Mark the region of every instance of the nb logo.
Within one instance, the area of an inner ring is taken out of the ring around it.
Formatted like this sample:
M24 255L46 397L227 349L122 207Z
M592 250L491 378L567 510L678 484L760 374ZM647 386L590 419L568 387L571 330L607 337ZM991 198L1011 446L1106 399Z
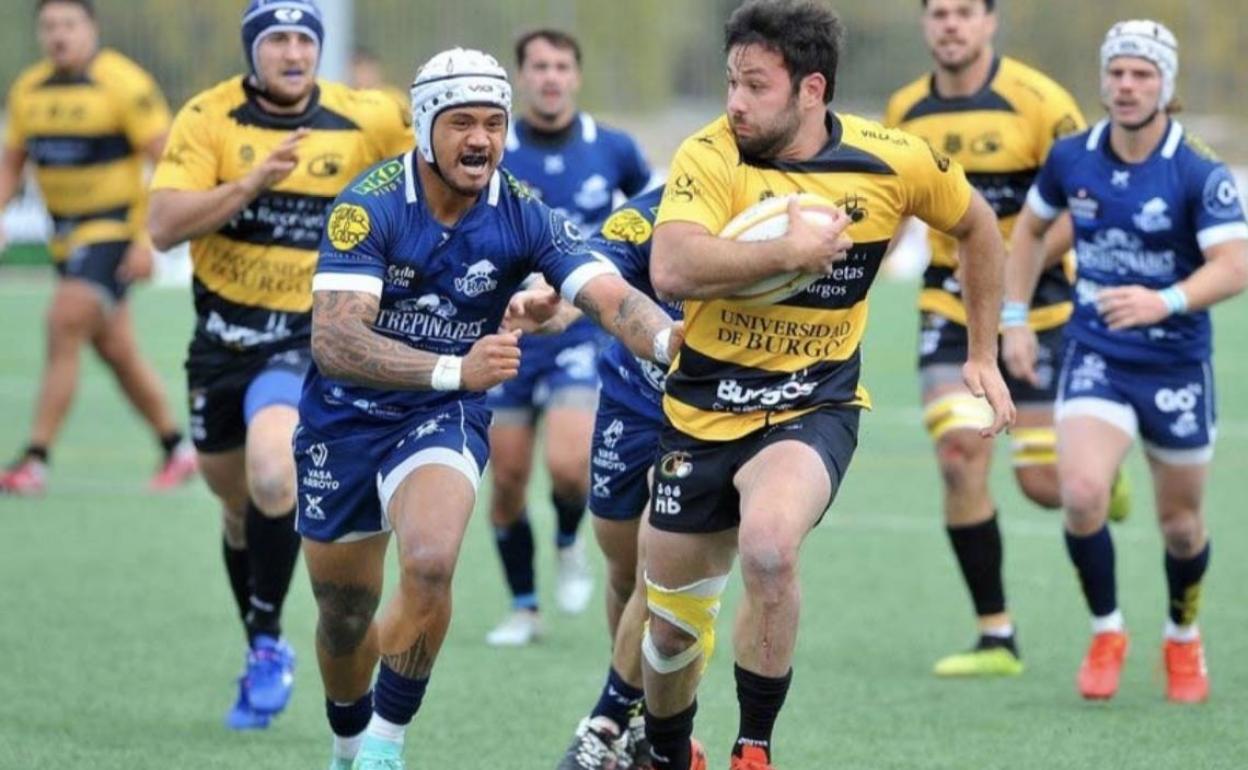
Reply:
M653 503L653 511L657 514L675 515L681 513L682 509L679 500L681 493L681 486L672 484L658 484L656 490L657 494Z

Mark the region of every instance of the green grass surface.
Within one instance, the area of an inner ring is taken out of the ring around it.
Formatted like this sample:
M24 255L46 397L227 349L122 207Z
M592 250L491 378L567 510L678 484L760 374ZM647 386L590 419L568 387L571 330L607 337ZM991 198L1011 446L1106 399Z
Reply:
M1000 448L995 479L1007 546L1007 582L1028 669L1021 679L985 682L944 682L929 676L932 661L972 641L971 613L940 523L938 477L915 402L913 284L877 286L864 365L878 408L862 422L862 445L835 508L803 551L804 607L794 686L776 732L779 768L1240 768L1248 766L1248 562L1243 557L1248 538L1248 365L1241 342L1248 333L1248 300L1219 311L1221 436L1208 508L1216 543L1203 614L1214 696L1205 707L1171 707L1162 698L1159 642L1165 604L1161 549L1150 500L1141 499L1132 521L1116 529L1121 603L1135 637L1119 697L1110 704L1090 705L1079 700L1072 682L1089 633L1084 607L1062 545L1057 517L1024 504L1008 479L1008 457ZM72 416L56 449L48 497L0 502L0 768L321 768L327 763L329 741L312 647L313 607L302 567L288 604L287 631L301 658L292 707L264 734L231 734L220 725L242 661L243 643L221 564L217 507L201 483L165 498L141 493L158 453L99 362L89 359ZM608 645L598 607L580 618L548 615L549 639L527 650L495 651L482 638L506 607L505 593L483 510L477 511L455 582L456 614L423 710L409 733L407 754L411 767L551 769L604 678ZM40 319L51 285L44 270L0 269L0 453L16 449L25 437L42 354ZM164 375L179 408L184 400L180 361L192 325L189 292L139 288L133 301L144 347ZM703 689L697 729L721 769L737 725L729 645L724 641ZM538 512L540 589L551 605L553 515ZM1150 488L1138 452L1128 466L1138 492ZM720 631L726 639L740 584L734 579ZM533 488L532 509L547 511L545 480Z

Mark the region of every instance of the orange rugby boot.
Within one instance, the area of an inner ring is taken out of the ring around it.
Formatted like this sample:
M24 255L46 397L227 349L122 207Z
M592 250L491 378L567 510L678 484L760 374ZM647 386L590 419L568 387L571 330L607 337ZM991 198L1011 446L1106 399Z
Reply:
M1095 634L1079 670L1077 679L1079 691L1083 698L1093 700L1108 700L1116 694L1125 658L1129 645L1126 633L1122 631L1110 631Z

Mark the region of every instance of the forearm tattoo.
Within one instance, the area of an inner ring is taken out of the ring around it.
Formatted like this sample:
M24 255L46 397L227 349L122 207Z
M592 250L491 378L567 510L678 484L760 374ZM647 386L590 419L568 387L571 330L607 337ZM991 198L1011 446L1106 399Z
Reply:
M431 375L437 360L437 355L417 350L376 333L369 327L378 314L379 298L364 292L336 291L314 292L312 324L312 353L321 371L330 377L374 388L414 390L430 388Z
M411 679L420 679L427 678L431 672L436 652L430 648L427 632L422 632L413 644L406 651L396 654L385 654L381 656L384 663L392 670L401 676Z
M633 354L648 359L654 356L653 346L655 335L673 324L669 316L655 303L635 288L628 286L627 291L613 312L606 308L588 291L580 291L576 298L576 305L602 327L623 342Z

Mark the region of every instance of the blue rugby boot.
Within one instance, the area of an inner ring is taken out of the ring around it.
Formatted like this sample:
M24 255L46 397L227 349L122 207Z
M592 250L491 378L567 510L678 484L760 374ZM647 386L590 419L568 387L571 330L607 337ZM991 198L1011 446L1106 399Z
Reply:
M295 654L284 640L260 634L255 640L248 655L245 679L247 696L251 706L257 712L271 716L280 713L286 706L292 694L294 678Z
M238 695L236 701L227 713L225 720L225 724L228 729L238 731L266 729L270 725L271 719L270 715L257 712L250 704L247 693L246 680L245 676L238 679Z

